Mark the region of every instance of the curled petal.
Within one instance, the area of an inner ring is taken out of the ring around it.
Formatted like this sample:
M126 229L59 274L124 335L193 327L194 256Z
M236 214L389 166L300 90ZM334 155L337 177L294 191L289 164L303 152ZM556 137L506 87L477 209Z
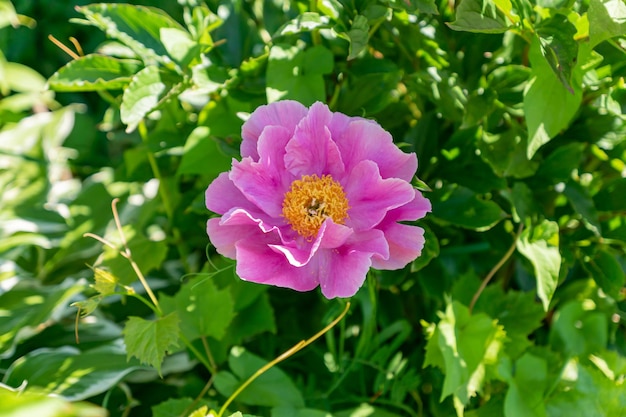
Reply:
M254 205L250 202L234 184L230 179L228 172L222 173L210 184L205 193L205 202L208 209L219 214L223 214L235 207L254 209Z
M303 105L295 101L285 100L258 107L251 115L249 119L242 125L242 142L240 150L242 157L251 157L256 161L259 156L257 149L257 142L264 129L268 126L280 126L288 130L292 134L300 120L306 116L308 111Z
M377 269L386 270L390 270L401 269L420 255L424 245L424 230L420 227L401 224L399 223L390 223L383 231L389 246L389 255L387 259L377 256L373 256L372 261L372 266Z
M311 108L308 115L298 125L294 133L293 139L288 143L284 160L286 169L295 176L310 175L314 174L320 176L330 173L333 177L340 176L344 171L344 165L338 147L332 139L330 130L327 125L331 122L333 115L327 107L320 103L315 103Z
M289 288L299 291L308 291L313 289L319 285L316 275L311 273L309 269L305 267L300 268L291 265L287 260L283 253L277 252L267 245L252 239L239 240L236 245L237 259L237 264L236 271L239 277L247 281Z
M366 230L375 226L382 221L390 210L400 207L414 199L415 191L409 183L403 180L395 178L382 179L377 166L373 161L362 161L353 168L345 181L344 188L350 207L348 212L349 220L345 223L356 230Z
M417 167L417 156L413 153L407 154L401 151L393 142L391 135L375 122L362 119L351 122L344 132L342 137L336 140L342 156L346 171L350 171L359 163L364 160L374 161L378 165L382 178L396 177L410 182L415 174Z

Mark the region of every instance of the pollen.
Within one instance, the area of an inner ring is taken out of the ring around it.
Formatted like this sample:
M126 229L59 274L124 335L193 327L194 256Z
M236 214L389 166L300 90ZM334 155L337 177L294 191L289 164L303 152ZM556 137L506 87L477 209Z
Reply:
M299 180L293 181L289 191L285 194L282 206L282 215L289 223L294 231L305 238L310 239L316 236L322 224L328 217L338 224L343 224L348 216L349 203L342 186L329 175L324 175L320 178L316 175L305 175Z

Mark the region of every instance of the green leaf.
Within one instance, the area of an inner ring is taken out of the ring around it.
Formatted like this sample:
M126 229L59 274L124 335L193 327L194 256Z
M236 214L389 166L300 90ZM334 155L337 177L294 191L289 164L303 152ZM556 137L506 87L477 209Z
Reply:
M428 226L424 225L420 225L424 230L424 235L425 243L420 255L420 256L411 263L411 272L416 272L428 265L432 259L434 259L438 256L440 252L440 248L439 241L437 237Z
M533 264L537 285L537 294L542 302L544 308L547 312L551 300L558 283L561 260L561 256L559 250L559 230L558 226L555 222L544 220L541 224L525 229L520 236L517 242L517 249Z
M433 207L433 215L440 219L455 225L470 229L479 230L487 230L504 218L504 214L500 207L494 202L480 199L477 194L467 188L458 186L460 187L450 187L437 197L431 199Z
M626 178L618 178L605 184L602 189L593 196L593 202L597 209L597 210L605 212L618 212L623 210L626 206Z
M575 74L572 82L573 94L565 88L542 54L539 41L536 37L531 44L529 56L532 64L533 76L524 93L524 110L528 132L528 146L527 153L528 159L532 158L539 148L548 142L569 125L579 107L582 100L582 91L580 87L580 82Z
M504 412L507 417L542 417L546 416L546 408L544 398L544 392L547 388L548 368L545 359L526 353L521 358L516 361L513 378L509 380L509 388L505 397Z
M133 75L138 72L141 67L138 61L126 59L119 59L102 55L90 54L71 61L52 75L48 81L49 87L54 90L63 92L78 91L98 91L122 89L128 85Z
M368 20L365 16L357 15L354 20L350 29L347 34L349 41L349 54L347 59L350 60L355 59L367 46L369 36L368 32L369 28Z
M585 146L583 143L569 143L557 148L546 157L539 166L536 175L541 178L542 182L546 182L551 185L561 182L568 181L571 177L572 171L579 167Z
M22 279L20 283L9 290L0 294L0 358L10 357L14 352L17 344L41 332L47 325L58 320L66 313L68 301L83 289L83 285L76 283L71 280L66 280L60 285L41 286L36 282Z
M595 311L596 305L592 300L574 300L567 303L557 310L554 316L550 334L550 343L556 350L563 351L566 355L577 356L583 356L592 353L596 353L606 348L608 341L608 320L605 314L599 311Z
M511 14L512 6L510 0L462 0L456 11L456 18L454 22L446 24L453 30L481 33L502 33L508 30L511 23L509 19L513 19L519 22L519 17Z
M296 100L307 106L312 104L316 101L325 101L326 93L323 75L332 72L334 59L331 51L322 46L314 46L304 51L296 46L278 44L273 46L270 50L267 72L267 82L266 93L268 102L286 99Z
M578 44L574 39L577 30L567 17L559 14L547 20L543 21L536 29L536 33L539 37L539 41L542 54L563 86L568 89L570 93L574 94L574 87L572 83L573 70L578 58Z
M257 378L242 392L237 396L237 401L246 404L272 407L281 406L291 406L297 408L304 408L304 401L302 395L298 389L288 376L275 365ZM266 361L240 347L232 347L229 357L228 362L234 375L229 372L222 371L215 375L215 387L223 396L230 396L244 381L267 363Z
M220 148L216 138L210 135L210 128L205 126L199 126L192 131L185 143L183 156L177 171L177 175L190 174L201 174L210 178L215 178L221 173L229 170L232 163L232 158L226 155ZM208 165L207 161L212 161Z
M123 331L127 352L127 358L136 357L142 362L154 367L160 374L162 362L166 352L178 346L179 324L179 316L174 312L151 321L138 317L129 317L127 322Z
M77 7L78 12L84 14L88 22L102 30L110 37L118 40L129 47L148 65L155 64L159 58L167 55L167 50L161 41L161 29L166 28L184 29L178 23L163 11L157 8L125 4L110 4L100 3Z
M526 220L536 220L540 211L531 189L526 183L517 181L513 185L510 195L512 206L512 212L513 218L516 223L525 223Z
M127 125L126 133L131 133L143 119L157 107L160 98L166 88L165 84L161 82L158 66L148 66L143 69L133 76L130 83L124 92L120 109L121 121Z
M199 58L201 46L191 38L191 36L187 31L177 28L166 27L160 29L160 39L172 60L184 68L188 66L191 61L195 58Z
M203 399L196 401L191 398L186 397L184 398L171 398L156 405L151 407L152 417L175 417L186 416L189 414L182 414L186 412L188 413L191 407L210 407L214 405ZM206 413L201 416L205 417Z
M273 40L281 36L297 34L299 33L312 31L316 29L325 28L329 27L329 20L327 16L323 16L318 13L312 12L305 12L300 14L295 18L282 25L273 35Z
M620 292L626 283L626 277L625 272L617 259L615 254L613 254L607 250L599 249L595 253L593 257L585 257L583 266L591 275L602 290L607 294L615 299L620 299Z
M174 312L180 319L180 331L189 341L206 336L210 336L218 340L222 339L235 315L234 310L234 302L228 289L218 290L210 278L201 276L190 280L181 287L177 294L172 297L163 295L160 297L161 305L165 313Z
M167 255L168 247L166 241L154 241L140 235L137 235L132 226L124 226L123 228L127 241L128 246L132 254L134 260L141 271L145 275L154 269L160 267ZM137 280L137 275L127 259L119 254L119 250L104 246L104 254L101 266L106 268L118 281L121 285L128 285Z
M271 413L271 417L334 417L329 412L325 411L307 408L297 408L289 406L280 406L272 408Z
M2 404L2 417L9 417L31 416L44 417L105 417L109 416L109 412L105 409L88 402L71 402L61 397L48 395L35 389L19 390L11 390L0 384L0 404Z
M440 401L452 394L464 406L481 389L487 378L489 368L495 366L503 343L506 337L501 325L483 313L470 315L469 309L456 301L447 304L446 311L440 314L441 320L436 326L427 343L424 367L429 365L439 367L445 374Z
M626 4L621 0L590 0L588 12L589 28L589 39L591 48L608 39L626 34Z
M107 271L100 268L94 268L95 282L93 286L100 295L105 296L113 294L117 285L117 278L113 275Z
M563 192L568 199L575 212L581 216L586 228L593 232L596 236L600 236L602 232L599 218L596 209L587 189L583 187L580 183L570 180L567 183Z
M69 346L63 346L59 348L42 348L34 350L16 361L9 367L4 379L5 384L17 387L24 381L28 381L29 387L40 387L44 393L59 395L68 400L75 401L86 399L107 391L121 381L126 375L140 368L134 360L129 366L127 361L123 346L119 344L107 344L82 352L76 348Z
M487 133L484 134L482 140L477 143L481 158L491 166L495 174L501 177L505 177L524 178L533 175L539 166L538 162L530 161L526 155L527 143L526 138L522 137L521 133L511 129L504 133L494 135Z

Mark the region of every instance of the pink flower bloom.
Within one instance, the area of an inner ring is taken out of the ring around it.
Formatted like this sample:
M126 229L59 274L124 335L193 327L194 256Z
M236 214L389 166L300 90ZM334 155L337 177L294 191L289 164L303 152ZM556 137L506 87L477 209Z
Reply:
M393 144L391 135L373 121L332 112L322 103L315 103L308 109L295 101L282 101L259 107L242 127L241 161L233 160L231 171L223 173L211 183L206 192L206 207L222 216L208 220L207 233L219 253L237 261L236 272L244 280L294 289L298 291L310 291L319 285L326 298L353 296L363 283L370 267L392 270L402 268L419 256L424 244L423 229L398 222L418 220L431 210L431 204L410 183L417 169L417 155L403 153Z

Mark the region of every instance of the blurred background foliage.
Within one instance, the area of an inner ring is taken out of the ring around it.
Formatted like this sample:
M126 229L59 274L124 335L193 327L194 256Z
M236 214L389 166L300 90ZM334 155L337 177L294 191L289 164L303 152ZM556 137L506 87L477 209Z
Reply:
M626 244L626 5L623 0L463 0L458 3L432 0L174 1L93 4L77 1L0 0L0 396L0 415L87 416L201 416L219 408L243 380L296 343L316 333L344 309L345 300L325 300L319 292L301 293L240 282L231 262L214 253L205 232L204 189L237 156L242 122L258 105L282 99L328 103L332 110L377 120L404 150L416 152L421 163L415 183L433 203L433 212L418 224L427 230L423 255L402 271L372 271L344 320L316 343L271 370L246 389L228 409L253 415L290 416L626 416L625 252ZM120 227L114 223L111 204L117 197ZM89 232L111 244L85 236Z

